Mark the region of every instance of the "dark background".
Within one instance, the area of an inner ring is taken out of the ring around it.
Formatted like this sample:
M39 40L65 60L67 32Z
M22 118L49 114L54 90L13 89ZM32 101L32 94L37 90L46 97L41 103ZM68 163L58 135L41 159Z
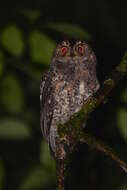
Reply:
M43 190L55 189L56 180L55 177L55 163L51 158L45 142L42 136L39 122L40 118L39 93L40 78L43 73L48 67L51 59L52 53L56 43L64 39L71 39L73 38L86 40L93 48L97 56L98 61L97 74L101 84L108 74L120 61L124 52L127 48L127 0L80 0L76 1L72 0L53 0L9 1L0 1L0 190ZM90 148L86 145L82 145L77 152L72 155L68 167L66 189L111 190L127 190L127 174L122 171L115 163L101 153ZM86 129L86 131L107 143L116 151L121 158L127 161L127 86L126 88L127 77L125 77L113 91L111 95L103 105L99 106L97 110L90 116Z

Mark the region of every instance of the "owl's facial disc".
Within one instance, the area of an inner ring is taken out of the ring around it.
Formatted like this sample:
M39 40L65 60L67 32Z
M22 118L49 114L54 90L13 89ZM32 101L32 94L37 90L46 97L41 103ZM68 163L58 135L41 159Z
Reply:
M54 61L57 61L63 63L67 62L69 63L74 62L72 63L76 63L80 62L79 63L83 62L84 64L89 58L90 60L90 55L93 54L90 47L89 46L86 42L82 41L71 42L67 41L63 41L62 43L58 44L55 50Z
M68 41L63 41L62 43L57 46L56 51L56 57L59 57L65 59L63 58L67 58L66 57L71 59L72 58L80 58L86 55L85 54L86 44L84 42L78 41L74 43L76 44L73 44Z

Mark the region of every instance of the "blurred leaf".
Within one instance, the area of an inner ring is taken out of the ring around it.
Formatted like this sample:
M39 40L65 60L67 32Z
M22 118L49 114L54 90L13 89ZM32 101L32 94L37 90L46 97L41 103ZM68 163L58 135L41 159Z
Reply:
M127 109L122 109L122 108L118 110L117 121L118 119L118 127L122 136L127 143Z
M46 25L46 27L49 27L47 28L52 29L61 33L63 33L67 35L72 38L80 39L91 40L91 38L92 38L90 34L87 33L84 29L77 25L63 22L52 22Z
M24 73L24 74L32 79L32 81L35 81L40 82L40 79L42 75L43 71L46 71L44 70L48 69L48 65L41 65L42 70L41 68L41 70L31 63L27 64L26 62L24 63L19 62L19 64L15 64L16 59L15 61L14 59L14 62L9 63L18 70Z
M120 188L117 189L119 190L127 190L127 182L123 183L125 184L122 184Z
M47 36L39 31L35 30L37 31L33 31L30 36L30 40L31 54L32 60L38 62L42 62L48 64L50 63L53 51L55 47L55 44L53 40L52 40Z
M52 171L53 172L55 172L55 162L53 158L51 156L47 143L44 141L43 140L41 144L40 159L41 161L45 168L46 168Z
M2 190L4 185L5 177L5 170L2 160L0 160L0 190Z
M9 27L5 28L1 35L1 38L2 44L7 51L15 56L21 56L21 55L23 52L24 48L24 44L21 32L16 26L7 26Z
M3 54L4 53L0 52L0 77L2 75L4 67L4 59Z
M30 9L32 10L28 9L23 9L25 10L22 10L23 15L27 17L29 20L33 21L37 20L40 15L40 11L38 10L34 10Z
M3 63L0 63L0 76L2 76L3 70Z
M3 82L2 85L1 97L2 103L8 112L9 111L11 113L17 113L21 112L24 105L24 95L20 84L18 80L12 75L7 75L9 76L5 77Z
M52 185L53 181L54 181L53 178L52 179L50 173L45 170L44 170L39 166L37 166L37 167L31 170L28 176L26 176L23 182L22 182L20 187L19 190L31 190L35 189L36 190L38 188L45 188Z
M28 128L27 124L20 120L16 119L8 118L3 118L5 119L1 119L0 122L0 138L5 139L22 139L27 138L31 136L31 133L29 127Z
M127 88L125 88L122 93L121 98L123 102L127 103Z

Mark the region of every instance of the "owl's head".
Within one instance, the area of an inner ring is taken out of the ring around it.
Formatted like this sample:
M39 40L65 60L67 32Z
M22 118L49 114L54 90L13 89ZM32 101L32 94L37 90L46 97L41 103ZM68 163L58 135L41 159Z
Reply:
M76 41L72 43L72 42L67 41L63 41L59 44L58 44L54 52L53 58L57 61L57 60L61 62L72 61L70 60L74 61L79 60L84 62L85 61L89 60L89 61L94 59L95 62L96 58L95 55L92 50L86 42L82 41Z
M91 77L94 76L96 76L96 57L94 53L90 47L86 42L82 41L68 42L70 41L64 41L57 45L57 46L54 52L50 67L52 69L56 71L56 73L62 73L63 76L68 78L68 76L72 78L74 78L79 75L81 75L84 79L90 72ZM87 74L86 73L87 71ZM80 79L80 76L79 77Z

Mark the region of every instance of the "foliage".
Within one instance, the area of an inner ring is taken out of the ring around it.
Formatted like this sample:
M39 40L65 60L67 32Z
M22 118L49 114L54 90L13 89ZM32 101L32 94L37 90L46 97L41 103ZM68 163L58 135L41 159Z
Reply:
M67 35L68 37L76 39L81 39L81 40L85 39L90 40L91 38L90 34L88 34L85 30L78 26L73 24L62 22L58 22L52 23L53 22L49 23L45 26L48 28L52 30L54 30L58 32L62 32L62 33Z
M54 47L55 49L55 44L49 37L45 35L41 32L37 31L33 31L30 36L30 40L31 52L31 56L33 61L38 62L42 62L46 64L50 62L53 51Z
M24 96L21 85L17 78L12 74L8 74L8 75L4 77L1 88L2 92L1 93L1 97L2 103L3 103L6 110L11 113L16 113L14 114L21 112L23 108L24 104Z
M1 42L4 48L10 53L15 56L21 56L23 52L24 48L24 43L22 35L20 29L16 28L18 27L11 25L9 26L3 30L2 34L1 35Z
M3 118L2 120L1 118L0 124L1 122L0 134L0 138L3 139L22 139L27 138L31 136L30 131L27 125L28 124L26 124L22 121L21 121L16 118Z

